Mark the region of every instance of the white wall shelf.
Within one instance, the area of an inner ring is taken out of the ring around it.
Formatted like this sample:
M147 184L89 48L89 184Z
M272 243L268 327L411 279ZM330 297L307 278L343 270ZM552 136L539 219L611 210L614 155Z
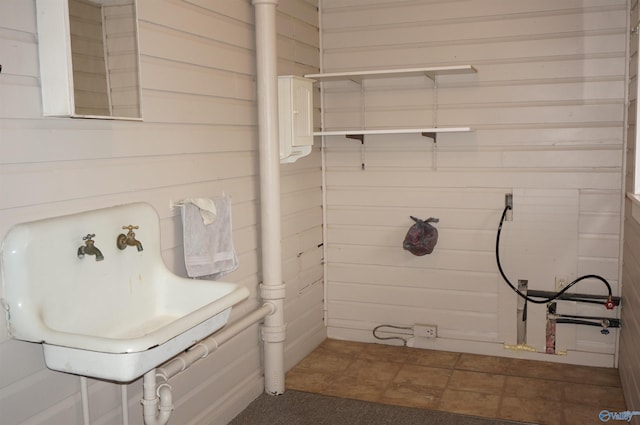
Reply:
M358 130L346 130L324 131L313 132L313 136L356 136L373 135L396 134L421 134L427 137L432 137L432 134L437 133L446 133L469 132L473 130L469 127L434 127L430 128L425 128L411 129L407 128L395 129L380 129Z
M426 137L432 138L435 144L438 133L446 133L469 132L473 130L468 127L437 127L437 79L438 75L469 74L477 73L477 69L471 65L457 65L455 66L446 66L373 70L355 71L328 73L308 74L303 76L320 82L346 80L355 82L361 86L361 95L362 123L365 123L365 92L363 82L368 79L413 77L424 75L433 81L434 93L434 118L433 126L428 128L369 129L363 124L361 129L337 130L323 130L318 132L314 132L314 136L345 136L349 138L354 138L364 141L364 136L369 135L398 134L421 134Z
M356 71L330 73L308 74L303 77L314 79L320 81L343 80L351 80L359 83L368 78L391 78L415 76L424 75L433 80L437 75L456 74L477 73L477 70L471 65L460 65L456 66L447 66L433 67L413 68L391 69L382 70Z

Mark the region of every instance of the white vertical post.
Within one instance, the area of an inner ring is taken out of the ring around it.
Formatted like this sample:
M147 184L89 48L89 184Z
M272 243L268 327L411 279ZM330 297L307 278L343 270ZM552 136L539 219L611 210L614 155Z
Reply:
M259 136L261 227L262 278L261 295L263 300L271 302L276 308L274 313L265 317L262 333L264 344L265 392L275 395L284 393L284 344L286 329L284 318L284 306L285 288L282 281L281 228L279 150L277 80L276 25L276 12L277 0L252 0L255 10L257 77L257 93Z

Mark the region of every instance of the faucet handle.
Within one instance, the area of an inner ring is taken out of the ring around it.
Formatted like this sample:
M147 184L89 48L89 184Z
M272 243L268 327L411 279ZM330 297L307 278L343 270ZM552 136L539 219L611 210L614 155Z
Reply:
M129 230L129 232L130 232L135 229L139 229L139 226L127 225L129 226L122 226L122 229L125 230Z
M81 239L84 241L90 241L97 235L93 234L88 234Z

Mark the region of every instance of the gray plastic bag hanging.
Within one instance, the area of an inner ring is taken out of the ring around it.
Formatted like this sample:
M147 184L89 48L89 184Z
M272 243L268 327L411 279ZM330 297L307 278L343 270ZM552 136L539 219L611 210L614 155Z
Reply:
M412 216L409 217L416 222L408 230L403 243L403 248L408 251L417 256L423 256L432 252L438 240L438 230L429 223L439 223L439 218L430 217L426 221Z

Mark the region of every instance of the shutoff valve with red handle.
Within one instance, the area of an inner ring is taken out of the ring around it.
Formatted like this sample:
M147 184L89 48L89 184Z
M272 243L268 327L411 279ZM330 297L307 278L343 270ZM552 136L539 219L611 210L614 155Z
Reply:
M613 300L611 296L609 296L605 302L604 304L607 310L613 310L614 309L616 305Z

